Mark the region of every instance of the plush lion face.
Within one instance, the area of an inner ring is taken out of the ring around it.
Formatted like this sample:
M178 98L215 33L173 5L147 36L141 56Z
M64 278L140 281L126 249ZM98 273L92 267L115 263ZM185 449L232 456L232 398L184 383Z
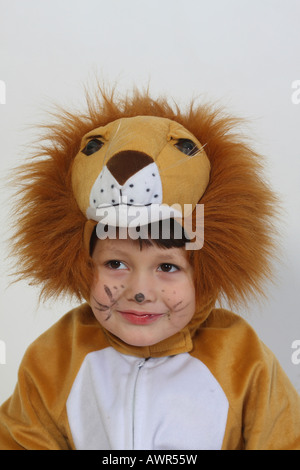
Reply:
M16 203L16 234L13 240L13 248L18 257L18 271L21 278L27 277L40 286L45 296L71 294L88 299L93 272L93 265L87 248L90 235L95 224L95 212L101 203L118 204L136 199L144 204L158 199L159 203L204 204L204 244L201 250L189 252L189 256L194 269L196 291L199 309L210 298L223 299L233 303L263 291L262 281L269 276L274 247L272 223L277 202L264 180L260 157L233 132L238 121L214 110L209 106L191 106L185 113L181 112L178 107L172 108L166 99L153 100L148 94L135 93L121 101L100 91L94 100L88 99L88 110L85 115L59 111L56 121L47 127L44 141L39 143L34 157L19 170L20 199ZM159 177L154 183L152 179L156 171ZM188 155L187 148L193 155Z
M106 208L126 208L126 206L149 206L155 204L172 206L177 203L184 213L184 204L191 204L193 209L201 198L207 186L209 180L210 164L201 144L191 133L178 123L168 119L150 116L139 116L128 118L123 118L96 129L84 136L81 145L81 151L76 155L72 169L72 182L73 192L81 210L89 219L98 220L96 213L98 208L102 206Z

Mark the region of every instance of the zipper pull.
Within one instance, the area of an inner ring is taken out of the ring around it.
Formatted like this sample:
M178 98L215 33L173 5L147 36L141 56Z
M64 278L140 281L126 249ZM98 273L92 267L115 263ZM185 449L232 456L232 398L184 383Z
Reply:
M138 369L141 369L145 363L149 358L143 358L143 359L139 361L137 365Z

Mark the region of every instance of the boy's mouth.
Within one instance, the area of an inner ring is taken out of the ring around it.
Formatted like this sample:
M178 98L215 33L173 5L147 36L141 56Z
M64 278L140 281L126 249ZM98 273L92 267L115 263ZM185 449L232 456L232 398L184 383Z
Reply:
M117 310L117 311L124 319L130 323L138 325L144 325L152 323L156 321L160 318L166 315L164 314L166 313L158 313L139 311L133 310L129 310L123 311Z

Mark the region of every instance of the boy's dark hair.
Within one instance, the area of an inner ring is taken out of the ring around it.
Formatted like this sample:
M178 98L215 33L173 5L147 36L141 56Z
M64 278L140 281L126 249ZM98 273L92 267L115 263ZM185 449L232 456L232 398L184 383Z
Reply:
M150 246L155 245L161 248L165 248L166 249L175 247L178 248L183 248L189 241L183 227L174 219L169 219L167 220L154 222L149 224L141 229L138 227L135 228L135 233L136 237L132 240L139 244L141 250L143 246ZM99 239L97 233L97 226L95 226L90 241L90 255L92 256L97 240ZM120 227L113 227L112 231L119 239ZM110 228L111 227L106 226L102 228L101 232L108 233ZM129 238L130 238L130 233L125 229ZM139 231L141 232L141 236L137 236Z

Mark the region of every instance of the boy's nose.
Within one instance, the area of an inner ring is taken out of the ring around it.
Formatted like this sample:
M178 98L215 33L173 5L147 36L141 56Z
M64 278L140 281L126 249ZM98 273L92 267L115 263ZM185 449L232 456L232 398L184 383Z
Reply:
M127 295L127 299L136 303L142 305L148 302L154 302L156 298L156 296L153 290L151 289L146 289L142 292L140 292L136 293L136 289L132 290L129 290Z
M130 284L128 284L127 289L126 296L128 300L141 305L150 302L154 302L157 296L156 294L155 287L153 283L153 279L151 279L145 274L141 274L132 277Z
M143 293L139 293L134 296L136 297L134 297L136 301L140 303L144 301L145 299L145 297Z

